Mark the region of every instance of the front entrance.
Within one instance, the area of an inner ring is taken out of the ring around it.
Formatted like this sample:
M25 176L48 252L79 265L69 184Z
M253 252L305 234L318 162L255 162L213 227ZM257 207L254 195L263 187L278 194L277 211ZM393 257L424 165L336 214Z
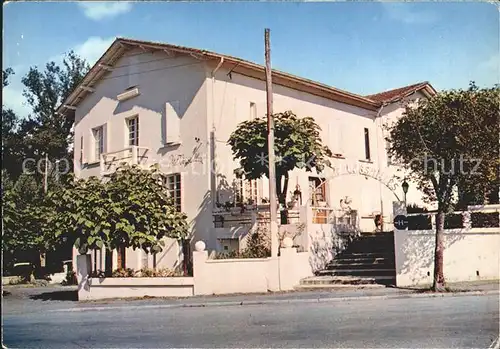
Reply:
M328 220L328 210L322 209L320 207L327 207L327 183L325 179L317 177L309 177L309 201L311 202L313 217L313 223L318 224L326 224Z

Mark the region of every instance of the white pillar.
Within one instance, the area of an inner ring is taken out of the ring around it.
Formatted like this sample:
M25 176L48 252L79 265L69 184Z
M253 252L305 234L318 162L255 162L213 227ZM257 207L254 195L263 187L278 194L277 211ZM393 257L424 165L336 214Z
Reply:
M91 257L88 253L83 255L78 255L76 259L77 259L77 271L78 293L78 300L86 300L91 299L90 292L90 287L89 276L92 267L91 262Z

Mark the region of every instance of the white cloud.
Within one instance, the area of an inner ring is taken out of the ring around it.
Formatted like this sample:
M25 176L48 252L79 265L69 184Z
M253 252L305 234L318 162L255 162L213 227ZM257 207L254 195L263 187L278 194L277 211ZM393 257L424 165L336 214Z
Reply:
M419 10L415 7L419 5L418 4L407 2L402 2L398 3L394 2L381 2L382 5L387 13L392 19L408 24L426 24L435 22L438 19L435 13L427 11Z
M27 105L25 97L22 94L22 89L18 89L11 85L10 85L2 89L2 103L7 109L11 109L18 115L22 117L28 116L32 112L31 107Z
M100 37L90 37L83 43L75 46L73 49L79 56L85 59L92 65L96 62L113 42L115 39L114 37L105 39Z
M72 50L79 56L87 61L91 66L100 58L115 39L115 37L108 38L94 37L89 37L85 42L75 45L67 50L66 53ZM48 59L49 62L52 61L59 65L63 62L64 54L59 54L61 55L54 56Z
M126 13L130 11L132 7L132 3L128 2L82 2L77 4L84 12L85 16L93 20L98 21L108 18L112 18L121 14Z

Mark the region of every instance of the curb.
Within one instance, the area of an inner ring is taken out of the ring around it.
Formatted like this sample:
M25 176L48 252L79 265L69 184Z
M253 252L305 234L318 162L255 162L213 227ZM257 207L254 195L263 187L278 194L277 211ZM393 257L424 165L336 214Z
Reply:
M119 306L103 306L87 307L64 309L49 310L49 312L78 312L91 311L112 310L135 309L161 309L184 308L198 308L211 307L234 306L257 305L290 304L317 303L329 303L355 301L370 300L382 300L397 299L420 298L455 297L478 295L489 295L500 294L500 290L493 290L491 291L471 291L461 292L439 293L413 293L393 295L362 296L346 297L313 298L297 299L251 300L253 301L228 301L196 303L162 304L150 305L145 304L141 305Z

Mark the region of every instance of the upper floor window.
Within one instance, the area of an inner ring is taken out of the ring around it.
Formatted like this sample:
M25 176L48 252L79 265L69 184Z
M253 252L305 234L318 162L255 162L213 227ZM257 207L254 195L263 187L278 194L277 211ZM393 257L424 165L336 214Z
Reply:
M387 162L387 166L392 165L392 158L390 152L389 153L390 147L390 142L386 140L386 146Z
M104 151L104 130L103 126L99 126L101 127L95 128L93 129L93 133L95 149L94 151L95 161L99 160L101 155Z
M176 210L180 212L182 210L181 187L181 176L178 172L174 174L168 175L166 178L166 183L168 191L170 196L173 200L173 204L175 205Z
M368 128L364 128L364 133L365 151L365 159L369 161L371 160L370 147L369 129Z
M83 140L84 139L82 135L80 138L80 154L79 163L81 167L83 164L84 148L83 150L84 145Z
M139 144L139 126L138 117L136 116L127 120L128 132L129 146L138 146Z
M252 102L250 102L250 120L256 119L257 117L257 110L256 103Z

